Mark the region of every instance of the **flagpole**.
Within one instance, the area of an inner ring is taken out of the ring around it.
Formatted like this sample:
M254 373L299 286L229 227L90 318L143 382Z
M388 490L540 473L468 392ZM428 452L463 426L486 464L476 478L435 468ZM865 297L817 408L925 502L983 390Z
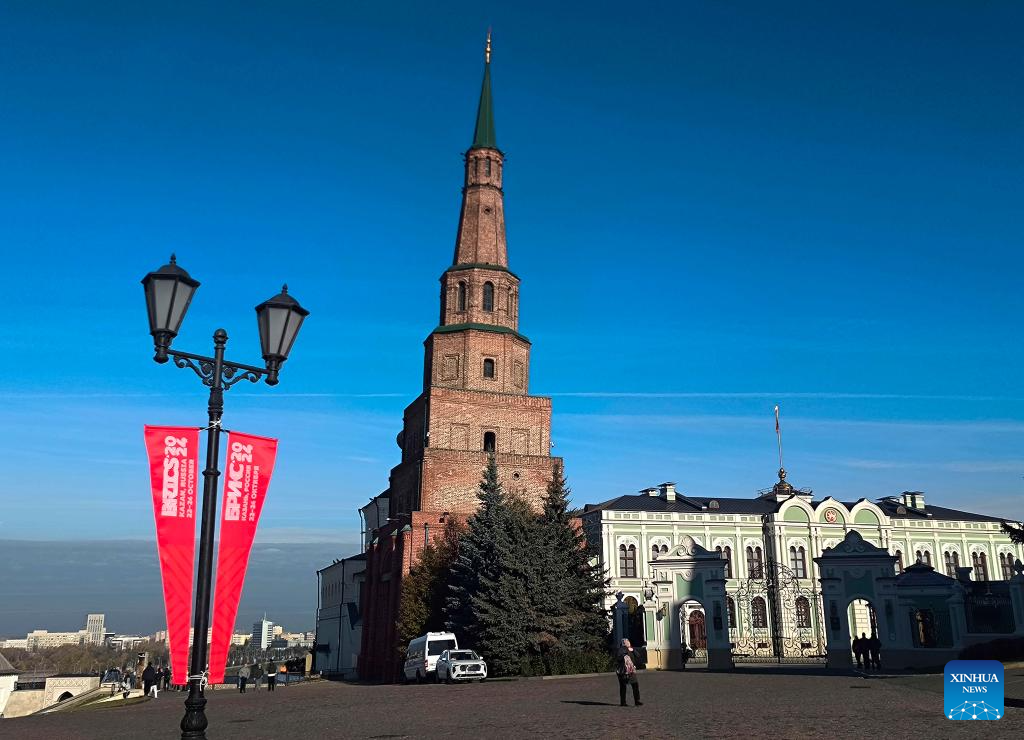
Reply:
M780 477L784 471L783 458L783 450L780 420L780 412L779 405L776 404L774 408L776 425L776 430L778 442L779 464Z

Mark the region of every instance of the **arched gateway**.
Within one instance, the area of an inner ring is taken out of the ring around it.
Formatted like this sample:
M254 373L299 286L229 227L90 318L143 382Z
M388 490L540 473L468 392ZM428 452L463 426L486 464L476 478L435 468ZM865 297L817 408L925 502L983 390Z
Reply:
M719 552L708 551L687 535L681 543L651 563L650 585L645 594L646 602L648 668L675 669L681 666L682 650L684 643L702 659L706 653L709 669L732 669L728 631L725 586L725 561Z

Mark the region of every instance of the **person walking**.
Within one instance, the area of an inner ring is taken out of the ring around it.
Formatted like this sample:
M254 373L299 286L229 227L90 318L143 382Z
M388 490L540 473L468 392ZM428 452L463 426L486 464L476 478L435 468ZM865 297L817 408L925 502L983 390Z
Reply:
M239 692L243 694L246 693L246 688L251 672L249 665L244 665L239 669L238 676L238 680Z
M636 666L637 662L636 653L628 639L623 638L617 654L617 665L616 672L619 684L620 706L627 706L626 699L626 685L631 685L635 707L641 705Z
M868 664L876 670L881 670L880 655L881 642L877 635L877 633L873 632L871 638L868 639L867 644Z
M142 674L143 684L143 695L148 696L152 694L156 697L155 691L157 682L157 672L152 663L148 663Z
M288 679L288 669L286 663L282 663L278 671L280 680L283 685L287 685Z
M267 686L267 690L271 692L275 690L277 666L272 663L268 663L266 668Z
M254 690L259 690L263 672L262 666L258 663L254 663L251 672Z
M693 655L693 651L689 647L689 646L684 643L681 646L681 658L682 670L686 670L687 663Z
M853 642L853 650L856 660L858 668L863 668L867 655L867 644L868 642L866 633L862 633L861 638L856 638Z

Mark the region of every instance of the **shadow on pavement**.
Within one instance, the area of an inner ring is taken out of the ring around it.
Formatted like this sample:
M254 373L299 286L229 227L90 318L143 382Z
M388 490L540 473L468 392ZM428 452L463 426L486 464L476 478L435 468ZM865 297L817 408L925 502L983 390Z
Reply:
M581 705L582 706L615 706L614 704L606 702L601 702L581 700L562 700L561 703Z

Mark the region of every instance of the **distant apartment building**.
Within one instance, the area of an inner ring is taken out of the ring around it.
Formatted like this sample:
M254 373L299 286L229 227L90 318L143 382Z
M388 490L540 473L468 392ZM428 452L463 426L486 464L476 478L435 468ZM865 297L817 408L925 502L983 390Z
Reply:
M81 645L87 642L88 633L84 629L73 632L50 632L46 630L34 630L26 636L26 649L32 651L68 645Z
M233 633L232 635L230 644L234 646L243 646L251 640L252 635L247 633Z
M265 616L262 620L255 622L252 629L252 646L260 650L265 650L269 648L274 639L274 623L270 621Z
M23 638L11 638L13 639L0 640L0 648L15 649L27 649L27 639Z
M94 645L102 645L104 641L105 614L88 614L86 622L87 642Z

